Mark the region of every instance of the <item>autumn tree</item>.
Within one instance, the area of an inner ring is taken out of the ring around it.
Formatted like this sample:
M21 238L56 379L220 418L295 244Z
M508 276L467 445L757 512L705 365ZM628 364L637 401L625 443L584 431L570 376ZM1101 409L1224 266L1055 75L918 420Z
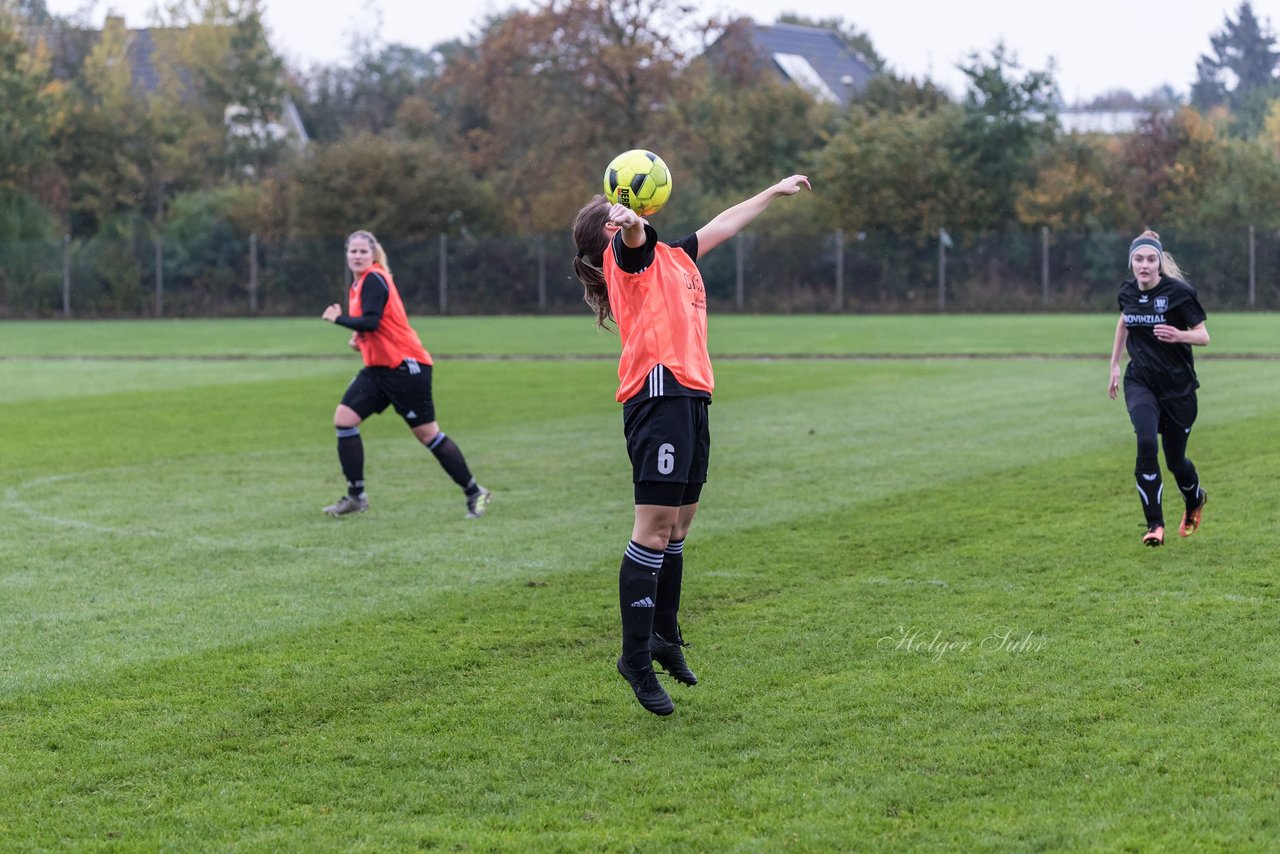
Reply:
M433 241L440 233L454 231L460 220L475 230L491 233L499 228L498 204L479 181L458 168L455 154L431 140L411 140L385 135L361 134L319 147L296 169L296 232L302 236L326 238L338 236L359 226L406 241Z
M959 168L969 173L970 203L974 215L971 220L957 225L979 231L989 231L1015 222L1018 193L1032 180L1035 155L1040 148L1052 142L1056 131L1056 106L1060 99L1051 71L1023 71L1014 54L998 42L988 56L972 53L961 69L967 79L965 95L962 100L963 120L955 127L950 146Z
M605 165L618 151L640 147L661 151L679 180L683 164L674 148L668 108L678 91L677 73L685 58L674 36L689 26L683 18L691 11L674 0L551 0L530 11L515 11L489 22L476 41L454 56L437 85L441 115L456 126L464 145L464 167L485 178L505 200L513 229L528 233L562 228L598 185Z
M91 234L113 213L148 207L149 191L145 165L153 155L145 106L134 94L132 68L129 58L129 33L122 18L108 17L98 42L91 49L71 86L72 102L67 121L59 137L58 156L60 169L68 179L70 225L74 235Z
M695 204L682 206L694 228L717 212L789 174L808 168L814 153L822 147L825 135L834 129L839 115L837 107L818 102L809 92L781 78L752 52L748 39L739 37L753 23L743 18L726 24L713 57L701 56L682 71L677 83L681 95L669 105L669 121L681 167L678 177L682 198L693 198Z
M1019 223L1028 228L1047 227L1054 231L1083 233L1131 229L1136 217L1133 200L1125 191L1118 172L1116 140L1098 135L1073 135L1041 149L1034 163L1032 180L1020 190L1015 205Z
M330 142L349 135L380 134L396 127L398 115L408 100L419 99L411 110L423 110L422 87L442 74L445 53L439 48L427 51L400 44L389 44L373 50L366 47L351 66L319 66L297 78L295 90L301 115L313 139L319 142Z
M950 106L929 111L915 109L892 113L854 108L841 128L817 156L813 177L816 183L831 190L821 199L824 207L832 212L832 225L853 232L885 231L923 242L943 228L967 218L969 188L966 175L954 158L952 142L964 116L957 106Z
M4 105L0 117L0 194L7 196L26 191L35 175L50 163L50 143L58 102L56 88L50 78L47 60L29 50L20 28L22 20L4 5L0 5L0 104Z
M59 39L60 63L66 77L69 107L57 137L57 160L66 184L66 203L73 235L92 235L108 220L140 220L153 231L163 223L168 203L181 193L206 191L240 182L273 184L280 178L269 174L286 152L274 129L283 109L282 64L269 47L257 0L179 0L156 12L152 26L145 30L129 29L122 18L109 16L103 28L78 53L75 39ZM141 225L122 227L133 235Z
M1210 52L1201 56L1197 64L1197 77L1191 88L1191 104L1204 113L1218 107L1226 107L1234 116L1233 129L1248 137L1260 131L1270 103L1280 95L1280 82L1277 78L1280 61L1276 38L1269 25L1258 20L1249 1L1245 0L1240 6L1235 20L1225 16L1223 29L1210 36Z
M872 77L863 91L858 94L855 102L870 113L900 113L911 112L932 113L952 103L947 93L930 80L921 80L887 71Z
M1178 225L1194 223L1201 197L1221 174L1223 142L1210 122L1195 110L1185 108L1173 114L1153 113L1141 122L1134 133L1124 138L1117 153L1117 172L1123 192L1131 199L1139 225L1156 227L1163 222Z
M20 28L30 20L5 2L0 4L0 168L0 241L29 241L50 237L54 227L53 219L37 197L51 165L50 144L61 100L48 72L48 64L38 50L32 52ZM11 307L11 296L31 296L39 265L38 251L18 245L4 245L0 257L0 310L7 313Z
M203 158L206 175L211 163L218 173L234 178L257 175L274 165L287 148L279 133L286 99L282 60L271 47L263 24L260 0L175 0L163 11L151 33L157 44L153 58L164 81L161 89L150 96L150 107L164 120L183 125L183 137L172 141L184 150L172 152L178 159Z
M1194 214L1195 227L1240 233L1248 225L1271 231L1280 228L1280 157L1274 145L1264 138L1227 138L1218 152L1216 175L1199 189Z

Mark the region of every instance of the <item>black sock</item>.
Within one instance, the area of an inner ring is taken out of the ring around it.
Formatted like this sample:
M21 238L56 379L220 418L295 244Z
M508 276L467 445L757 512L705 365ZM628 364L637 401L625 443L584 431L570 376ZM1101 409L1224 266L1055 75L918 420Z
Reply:
M431 451L447 474L461 487L467 492L468 496L472 495L479 491L479 487L475 483L464 457L458 445L443 432L439 432L433 440L426 446Z
M1162 477L1158 466L1154 472L1149 471L1135 470L1135 478L1138 490L1142 500L1144 514L1149 527L1156 524L1163 525L1162 502L1162 494L1163 488Z
M619 598L622 623L622 654L633 667L640 668L651 666L651 655L649 651L649 642L652 631L658 583L658 575L663 563L663 553L650 549L631 541L626 548L619 572Z
M348 485L348 494L354 497L364 494L364 451L359 426L347 428L337 428L337 447L340 464Z
M1184 465L1173 472L1188 511L1194 510L1200 503L1201 490L1197 471L1190 460L1184 460Z
M682 642L677 620L680 602L682 582L684 540L674 540L669 542L663 557L662 567L658 576L656 602L654 617L653 631L668 641Z

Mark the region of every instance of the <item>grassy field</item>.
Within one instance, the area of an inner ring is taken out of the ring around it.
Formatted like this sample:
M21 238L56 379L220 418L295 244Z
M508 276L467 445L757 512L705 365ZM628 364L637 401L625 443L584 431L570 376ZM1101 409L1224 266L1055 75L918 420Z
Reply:
M435 378L439 419L497 498L486 520L464 521L462 495L393 415L364 426L371 512L336 521L318 511L342 492L330 414L357 365L339 330L315 320L0 323L0 510L0 850L287 850L718 851L1162 849L1274 850L1280 843L1277 604L1280 316L1211 316L1212 347L1200 352L1201 414L1189 448L1211 496L1202 533L1154 551L1138 544L1144 528L1132 480L1133 440L1122 402L1106 399L1110 315L1019 317L716 317L711 337L718 356L712 475L687 549L683 622L698 687L669 686L678 709L666 720L644 713L615 671L617 565L630 530L631 496L614 388L616 339L593 332L589 318L433 318L418 323L439 362Z
M1010 315L892 316L717 315L711 329L712 354L719 357L800 356L1056 355L1105 358L1109 353L1116 318L1103 315ZM177 355L220 358L346 357L341 347L335 348L335 330L317 319L62 321L3 324L0 339L0 358L105 356L115 358L153 358ZM618 345L614 335L595 330L588 316L417 318L414 323L434 353L449 356L502 357L616 357ZM1275 314L1214 314L1209 325L1214 339L1205 356L1280 355L1280 322Z

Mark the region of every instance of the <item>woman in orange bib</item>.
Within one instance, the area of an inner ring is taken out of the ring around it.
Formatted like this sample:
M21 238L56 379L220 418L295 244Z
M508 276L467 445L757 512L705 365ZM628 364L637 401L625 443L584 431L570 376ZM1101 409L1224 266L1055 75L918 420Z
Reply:
M364 476L364 451L359 426L365 419L392 406L414 434L465 493L467 519L482 518L493 495L477 483L456 443L438 428L432 394L432 358L409 323L402 300L392 278L384 249L370 232L361 230L350 234L346 242L347 265L355 277L348 294L347 312L336 302L323 311L322 319L353 331L347 345L360 352L365 365L351 382L334 412L340 466L347 481L347 493L323 511L336 518L368 510Z
M634 526L619 571L619 601L622 623L622 650L616 666L646 710L659 715L671 715L675 706L654 672L653 661L683 685L697 684L683 654L684 640L677 620L683 573L683 549L707 475L710 441L707 413L715 383L707 347L706 293L696 259L733 237L778 198L812 188L806 176L795 175L722 212L693 234L672 242L659 241L655 230L635 212L598 194L578 212L572 230L577 252L573 267L584 288L584 300L596 313L599 327L614 322L622 344L616 400L623 404L624 433L633 470L635 505Z

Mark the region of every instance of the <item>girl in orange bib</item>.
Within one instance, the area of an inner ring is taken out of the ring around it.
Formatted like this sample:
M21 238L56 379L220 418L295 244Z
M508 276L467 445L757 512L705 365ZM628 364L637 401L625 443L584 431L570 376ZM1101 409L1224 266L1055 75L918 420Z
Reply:
M655 660L674 679L689 686L698 682L683 656L684 641L677 619L683 575L683 549L707 475L710 440L707 413L715 383L707 346L706 291L695 261L735 235L777 199L812 187L804 175L794 175L717 215L695 233L673 242L662 242L647 221L628 208L597 195L579 211L572 230L576 246L575 271L584 288L584 299L596 314L599 327L614 322L622 344L616 400L623 404L624 433L633 470L635 512L633 529L619 571L619 600L622 622L622 650L616 666L646 710L659 715L671 714L675 706L652 670Z
M476 482L458 445L438 427L432 393L433 360L408 320L404 306L390 272L384 248L370 232L362 230L349 234L346 244L347 264L354 278L348 294L347 312L336 302L323 311L322 319L353 331L347 345L361 353L365 365L351 382L334 413L339 462L347 482L347 494L323 510L335 518L365 511L368 507L364 477L364 449L359 427L365 419L391 406L465 494L467 519L483 517L493 494Z

